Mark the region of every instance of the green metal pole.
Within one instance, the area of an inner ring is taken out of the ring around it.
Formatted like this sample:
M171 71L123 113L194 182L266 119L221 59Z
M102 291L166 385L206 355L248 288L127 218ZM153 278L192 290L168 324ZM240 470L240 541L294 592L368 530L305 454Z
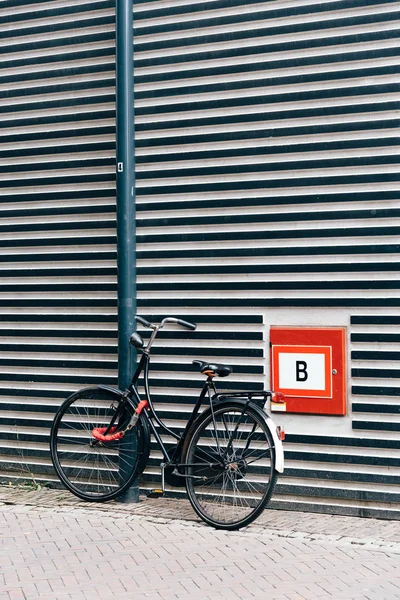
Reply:
M125 390L130 384L136 362L136 354L129 342L130 336L135 329L136 299L136 249L135 212L135 173L134 150L134 95L133 72L133 0L116 0L116 161L117 165L116 180L117 208L117 256L118 278L118 382L120 389ZM124 502L138 501L139 495L137 482L119 499ZM136 451L136 436L132 435L132 451ZM123 476L122 468L119 475Z

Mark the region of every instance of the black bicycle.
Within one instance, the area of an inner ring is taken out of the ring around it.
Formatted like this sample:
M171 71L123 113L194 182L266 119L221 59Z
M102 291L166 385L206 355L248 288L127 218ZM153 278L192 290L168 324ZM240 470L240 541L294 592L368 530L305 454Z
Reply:
M153 331L146 346L139 333L133 333L129 341L143 353L129 388L124 391L105 385L83 389L67 398L57 411L51 430L51 455L54 467L63 484L80 499L97 502L111 500L123 493L144 471L150 455L151 434L155 438L164 458L161 466L163 494L166 484L179 487L186 486L187 494L196 513L207 523L217 528L232 530L245 526L257 518L269 501L279 472L283 472L283 433L265 412L265 405L272 397L273 392L217 392L214 382L215 377L227 377L232 371L230 366L194 360L193 364L207 377L197 402L183 432L179 435L166 426L158 416L152 402L149 387L150 350L159 330L170 322L195 331L197 325L175 318L164 318L160 324L154 324L137 315L136 320ZM146 400L141 399L138 389L138 380L142 375ZM172 448L161 438L162 432L176 440ZM273 397L278 403L283 398Z

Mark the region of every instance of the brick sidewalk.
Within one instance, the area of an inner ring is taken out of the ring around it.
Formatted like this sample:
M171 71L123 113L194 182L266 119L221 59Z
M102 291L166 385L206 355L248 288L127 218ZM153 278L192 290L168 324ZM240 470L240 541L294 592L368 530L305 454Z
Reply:
M354 543L388 547L397 551L400 546L400 521L385 520L291 511L271 510L266 509L262 514L249 528L261 528L281 537L290 536L293 532L297 537L301 534L317 539L319 535L328 536L331 540L349 539ZM69 492L62 490L52 490L44 488L38 491L22 487L0 486L0 503L51 508L72 507L86 510L103 511L109 514L123 514L143 516L149 518L176 519L186 521L201 522L186 499L180 500L169 498L163 498L153 499L142 497L138 504L123 504L118 502L98 503L90 503L81 501Z
M112 503L102 504L81 503L68 493L54 490L28 491L10 487L0 488L0 600L92 600L115 596L123 600L172 600L189 598L203 600L316 600L400 600L400 522L268 510L253 525L238 532L217 531L199 522L186 501L162 499L146 500L136 505Z

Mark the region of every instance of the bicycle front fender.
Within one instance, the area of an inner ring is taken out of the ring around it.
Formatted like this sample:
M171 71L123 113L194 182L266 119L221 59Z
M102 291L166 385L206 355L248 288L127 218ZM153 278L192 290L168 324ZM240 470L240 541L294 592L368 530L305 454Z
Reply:
M104 385L98 385L98 388L106 391L117 397L122 398L124 394L120 389L112 386ZM125 397L126 401L134 408L136 408L137 404L129 397Z

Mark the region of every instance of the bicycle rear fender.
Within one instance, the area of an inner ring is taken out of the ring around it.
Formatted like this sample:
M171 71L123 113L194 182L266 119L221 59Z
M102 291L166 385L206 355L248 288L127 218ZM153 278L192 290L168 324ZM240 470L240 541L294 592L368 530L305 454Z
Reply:
M277 428L275 422L257 405L251 402L251 406L267 424L274 442L275 452L275 470L282 474L284 470L284 453L282 441L278 438ZM243 407L246 403L246 401L241 399L230 399L228 398L216 403L216 406L220 407L226 405L238 404ZM211 409L207 408L200 416L203 417L207 412L211 414Z

